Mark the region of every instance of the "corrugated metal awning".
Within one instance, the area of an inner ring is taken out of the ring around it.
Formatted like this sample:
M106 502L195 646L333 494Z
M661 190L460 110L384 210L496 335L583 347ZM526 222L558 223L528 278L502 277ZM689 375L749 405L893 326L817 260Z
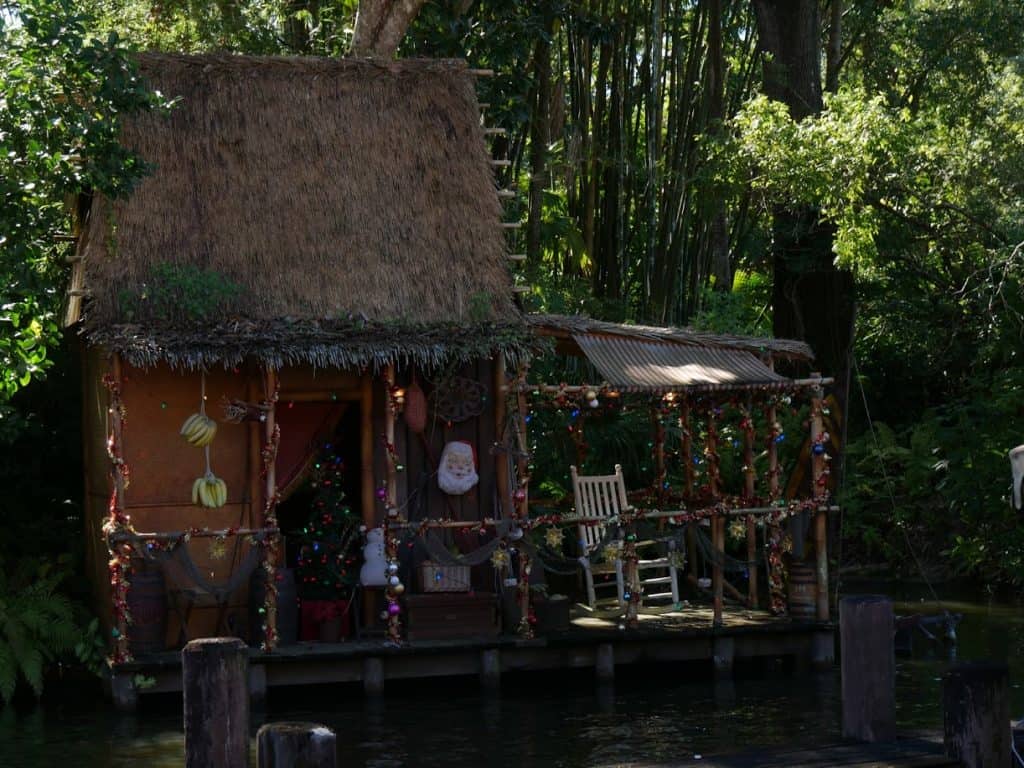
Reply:
M752 353L740 350L631 339L619 336L591 334L576 334L572 338L608 384L625 391L717 390L721 389L786 388L792 384L791 380L774 372Z

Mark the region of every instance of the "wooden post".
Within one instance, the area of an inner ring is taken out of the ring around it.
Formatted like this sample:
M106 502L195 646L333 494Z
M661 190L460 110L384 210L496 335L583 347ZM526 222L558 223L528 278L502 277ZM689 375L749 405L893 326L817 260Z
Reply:
M265 385L266 399L269 406L266 411L265 428L265 446L263 450L267 452L265 462L265 489L263 519L263 527L277 527L276 510L277 495L276 476L276 459L278 446L279 428L276 424L276 406L278 395L278 380L276 371L268 367L265 371ZM266 626L264 633L263 649L267 651L273 650L277 642L277 598L276 575L278 537L274 534L270 534L265 549L266 591L265 590Z
M754 448L755 434L751 400L749 396L746 405L742 411L744 438L744 496L747 504L754 504L756 474L754 466ZM747 606L756 610L758 603L757 533L756 521L753 515L749 515L746 520L746 535L748 582Z
M735 652L735 641L733 637L716 636L713 640L712 654L715 677L721 679L732 677L734 664Z
M114 507L104 528L109 534L130 526L124 507L125 501L126 479L123 455L123 405L121 400L123 380L123 375L120 356L115 351L111 357L109 413L111 417L108 450L112 464L111 468L114 499ZM112 657L114 661L124 661L131 658L128 633L127 604L129 586L131 547L121 542L111 548L112 595L114 624Z
M712 515L711 523L713 559L712 567L713 605L713 626L723 625L723 585L724 575L723 571L724 555L725 521L721 514L716 512ZM719 472L718 439L716 416L713 405L707 410L707 439L705 447L709 493L712 500L717 501L719 494L720 476Z
M945 755L960 761L965 768L983 768L1009 766L1011 761L1012 732L1010 722L1009 670L1007 664L983 661L958 664L946 673L943 679L943 714Z
M683 464L685 500L685 505L691 504L694 492L695 473L694 469L691 414L691 408L689 396L684 394L680 404L680 414L679 423L681 434L681 460ZM686 532L690 579L695 582L699 575L697 557L697 523L688 523Z
M481 665L480 672L480 681L483 688L489 690L495 690L500 687L501 675L500 649L492 648L482 650L480 658Z
M384 683L384 677L383 662L381 658L375 657L365 657L363 664L363 680L364 692L369 695L379 695L383 693Z
M610 643L602 643L597 646L596 652L595 667L596 675L598 682L606 683L614 680L615 673L614 646Z
M840 604L842 720L843 736L870 742L887 741L895 738L895 663L893 639L894 619L891 599L883 596L867 595L842 598Z
M311 723L293 722L281 722L262 725L257 734L257 768L336 768L337 764L336 734L326 726Z
M385 433L384 438L386 442L385 471L385 478L387 493L387 504L392 505L398 505L397 488L397 471L392 453L395 445L396 415L393 399L393 391L396 381L394 364L388 364L385 370L386 399L385 416Z
M529 477L529 449L526 417L528 409L525 390L526 378L528 367L523 363L517 373L517 416L516 420L517 440L517 469L518 483L515 514L524 520L528 515Z
M822 484L826 479L826 457L824 452L818 450L818 446L824 446L827 442L823 427L822 402L823 391L819 385L812 388L811 413L811 479L812 485L811 496L820 502L819 506L824 507L827 501L827 486ZM828 567L827 546L827 512L815 510L813 515L816 567L816 618L820 621L828 621L829 617Z
M782 536L781 527L777 520L770 516L766 521L766 547L768 554L766 565L766 578L768 585L769 608L774 612L781 613L785 611L785 596L782 586L783 580L781 556L777 548ZM768 425L766 450L768 467L767 472L767 489L769 507L779 499L780 486L779 481L780 472L778 456L778 440L782 434L778 419L775 396L770 396L765 411L765 418ZM774 371L773 360L769 356L767 366Z
M185 757L185 768L249 768L249 730L248 652L244 643L236 638L205 638L190 641L182 651Z
M375 488L373 458L373 377L369 374L364 374L361 379L360 418L361 501L363 522L369 530L376 526Z
M499 503L498 508L503 519L510 516L512 512L512 503L510 487L509 466L509 456L507 452L513 448L506 439L507 405L507 391L506 372L504 354L498 353L494 362L494 387L495 409L494 415L495 421L495 439L502 448L495 455L496 485Z

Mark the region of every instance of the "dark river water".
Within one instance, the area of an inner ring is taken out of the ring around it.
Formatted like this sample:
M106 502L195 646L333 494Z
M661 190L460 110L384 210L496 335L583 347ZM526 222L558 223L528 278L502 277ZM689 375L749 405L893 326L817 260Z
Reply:
M422 681L402 689L392 685L381 701L366 701L359 687L316 688L272 699L270 709L255 722L298 719L322 722L337 730L342 768L417 766L424 768L439 766L583 766L690 760L699 755L788 744L807 745L835 740L840 730L839 671L798 676L780 664L740 670L736 682L714 683L705 664L619 669L614 688L596 688L590 674L505 676L501 695L481 695L473 681ZM55 701L51 694L44 706L28 711L0 708L0 768L55 766L71 768L109 768L128 766L182 768L181 699L153 697L136 716L126 717L110 711L102 699ZM1010 662L1013 715L1024 716L1024 610L1020 603L961 597L943 602L946 609L963 614L955 657L961 660L992 658ZM929 651L925 640L912 657L897 657L897 703L899 724L906 729L940 729L941 675L951 662L948 650ZM899 613L935 612L935 605L918 600L911 586L903 595L889 586Z

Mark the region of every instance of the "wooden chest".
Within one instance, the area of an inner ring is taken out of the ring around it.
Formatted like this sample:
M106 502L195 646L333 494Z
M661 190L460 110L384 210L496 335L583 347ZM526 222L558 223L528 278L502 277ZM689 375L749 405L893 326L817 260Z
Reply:
M498 635L496 595L489 593L437 593L412 595L406 597L406 614L407 636L409 640L442 639L455 639L473 637L492 637Z

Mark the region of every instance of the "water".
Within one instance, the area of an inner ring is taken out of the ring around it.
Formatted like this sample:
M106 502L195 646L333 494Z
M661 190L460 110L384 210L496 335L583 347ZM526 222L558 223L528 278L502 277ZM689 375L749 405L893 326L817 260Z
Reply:
M381 768L451 766L583 766L691 760L694 756L758 747L822 743L834 740L840 731L839 672L794 677L782 664L748 670L736 683L714 683L705 664L619 669L615 688L596 689L589 674L505 676L501 696L484 696L471 681L434 680L401 687L391 686L383 701L367 701L357 686L320 687L275 700L266 720L302 719L322 722L337 729L345 768ZM117 716L98 700L52 701L30 712L0 709L0 766L15 768L42 766L180 768L182 750L180 700L153 698L136 717ZM1012 712L1024 715L1024 613L1020 605L976 600L949 601L942 607L965 614L959 630L958 659L1004 658L1011 664ZM917 657L897 659L897 715L901 729L937 729L941 727L940 697L941 676L951 659L941 648L930 654L921 645ZM921 603L913 593L895 595L900 613L936 611L934 604Z

